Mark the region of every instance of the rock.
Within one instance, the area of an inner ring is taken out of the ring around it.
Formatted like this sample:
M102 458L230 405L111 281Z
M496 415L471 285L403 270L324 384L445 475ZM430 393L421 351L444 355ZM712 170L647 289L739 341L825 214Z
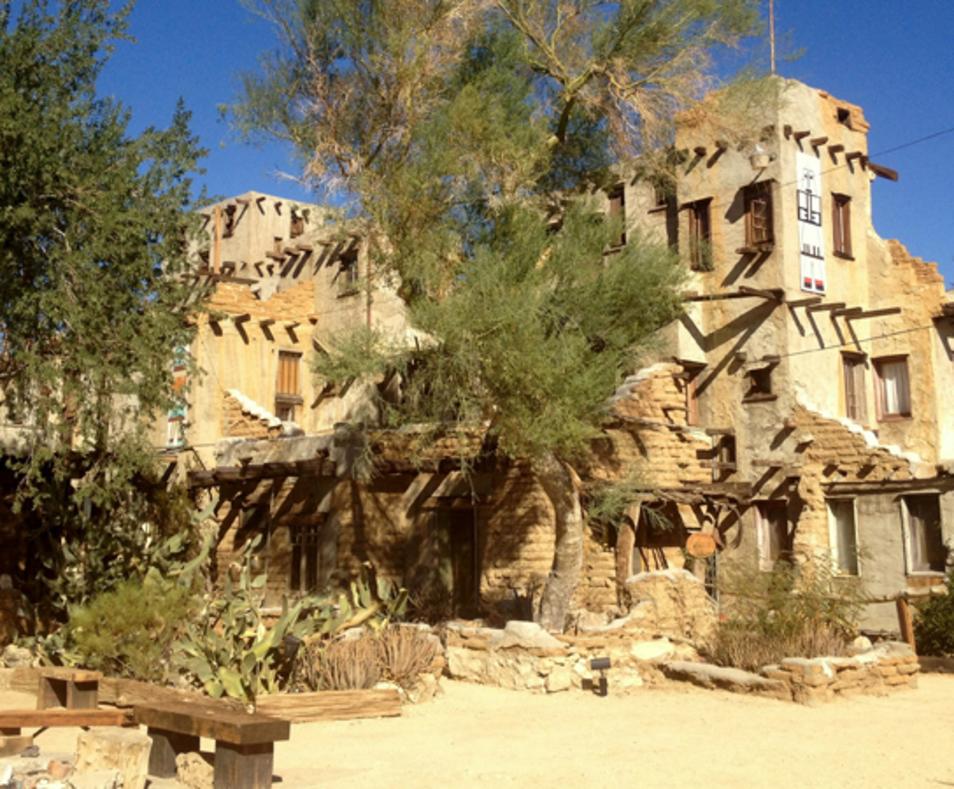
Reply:
M609 691L618 690L624 691L641 687L645 684L643 679L638 672L631 670L617 672L612 672L610 678Z
M122 789L144 789L146 782L151 739L144 733L137 730L118 728L99 728L80 733L77 742L76 774L109 770L119 772Z
M545 688L548 693L552 693L569 690L573 684L571 672L565 668L559 667L550 672L546 679Z
M72 772L73 766L70 762L63 760L52 760L48 762L46 770L52 779L57 780L63 780Z
M123 774L117 770L94 770L81 773L75 773L70 780L70 785L75 789L125 789L123 782Z
M30 745L21 752L20 755L21 758L35 758L39 756L40 752L39 747L35 745Z
M630 648L630 653L634 659L648 662L670 657L673 655L674 647L667 637L648 641L634 642Z
M714 603L705 591L704 584L690 572L681 569L638 573L625 581L625 589L634 603L634 612L638 610L638 626L662 634L689 638L698 641L704 641L714 632L716 624L716 613Z
M214 767L200 753L189 752L176 755L176 776L178 781L190 789L213 789Z
M28 667L32 665L34 657L30 650L13 644L4 647L2 658L3 665L8 668L15 668Z
M853 640L848 649L848 654L853 656L872 650L872 642L865 636L860 635Z
M604 613L598 613L583 609L575 613L576 627L579 633L595 633L604 631L607 627L608 622L607 617Z
M419 675L415 684L411 689L407 691L407 697L410 702L415 704L427 702L431 700L441 692L439 678L433 674L429 673L424 673Z
M753 693L781 698L790 698L788 687L783 681L767 678L735 668L728 668L705 663L696 663L684 661L670 661L661 663L662 673L673 679L688 681L705 688L719 688L740 693Z
M503 636L498 646L502 648L517 646L529 648L552 649L564 648L565 644L546 631L537 623L525 621L512 620L505 624Z

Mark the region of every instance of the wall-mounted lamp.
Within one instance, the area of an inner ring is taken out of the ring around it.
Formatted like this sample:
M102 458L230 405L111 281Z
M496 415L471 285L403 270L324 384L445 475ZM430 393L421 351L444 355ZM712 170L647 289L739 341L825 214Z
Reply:
M752 169L758 171L766 169L771 161L771 157L767 150L763 147L761 143L757 143L754 147L752 152L749 158Z

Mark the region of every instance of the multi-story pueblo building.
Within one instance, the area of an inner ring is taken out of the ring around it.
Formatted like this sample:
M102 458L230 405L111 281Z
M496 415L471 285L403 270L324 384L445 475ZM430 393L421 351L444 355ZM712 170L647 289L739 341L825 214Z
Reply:
M625 579L640 569L687 565L713 588L720 565L736 557L769 569L779 560L826 557L842 577L859 576L871 599L862 624L876 630L898 627L892 597L941 583L954 526L954 345L954 300L934 266L911 255L900 242L878 238L871 224L871 182L898 174L868 158L867 123L860 108L799 82L785 81L778 104L753 122L750 144L730 144L684 122L677 131L676 148L681 154L673 189L626 177L600 198L607 213L623 217L627 233L640 229L675 247L691 271L682 319L666 329L657 361L629 378L613 397L613 409L589 479L618 478L638 468L646 491L611 533L587 537L584 575L574 602L593 611L614 607ZM444 591L450 614L513 614L535 594L553 562L553 512L530 468L518 462L480 462L464 476L458 458L479 453L480 432L467 436L377 430L366 386L391 387L391 380L334 389L311 373L309 357L333 347L336 331L362 323L383 330L402 343L422 340L406 323L400 297L373 277L360 235L325 209L252 192L208 207L203 265L217 283L191 352L205 373L162 429L169 453L195 486L218 494L219 568L232 560L253 533L267 535L260 548L274 598L346 578L366 560L419 595ZM348 473L358 451L370 451L376 474L361 482ZM370 424L370 442L356 450L347 424ZM708 556L693 559L686 547L695 534L707 535ZM663 530L653 512L665 514L673 527Z

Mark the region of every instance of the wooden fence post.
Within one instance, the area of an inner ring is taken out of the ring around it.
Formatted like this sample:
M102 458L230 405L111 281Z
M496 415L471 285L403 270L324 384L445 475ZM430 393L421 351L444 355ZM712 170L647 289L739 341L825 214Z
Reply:
M896 604L898 616L900 632L903 640L909 644L916 654L916 645L913 624L913 620L910 603L906 595L902 594L896 598Z

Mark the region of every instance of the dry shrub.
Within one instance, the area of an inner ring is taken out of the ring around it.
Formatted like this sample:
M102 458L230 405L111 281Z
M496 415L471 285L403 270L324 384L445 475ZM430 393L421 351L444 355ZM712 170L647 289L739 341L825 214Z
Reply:
M724 618L705 648L706 655L713 663L754 671L787 657L812 657L844 655L854 633L863 598L860 586L852 580L833 577L830 562L820 559L801 568L781 563L772 573L738 567L720 582L720 599L726 602Z
M381 678L381 672L377 639L371 635L363 635L356 638L348 638L317 646L309 649L304 662L305 680L308 686L316 690L354 690L372 688Z
M390 627L381 632L378 638L379 654L382 670L387 678L406 689L413 687L420 675L428 671L433 663L438 651L433 639L429 634L412 627Z
M301 660L300 667L304 686L312 690L348 690L372 688L380 680L389 680L407 689L414 686L419 676L429 670L438 653L438 647L427 633L411 627L389 627L377 632L367 632L355 637L317 643L308 647Z

